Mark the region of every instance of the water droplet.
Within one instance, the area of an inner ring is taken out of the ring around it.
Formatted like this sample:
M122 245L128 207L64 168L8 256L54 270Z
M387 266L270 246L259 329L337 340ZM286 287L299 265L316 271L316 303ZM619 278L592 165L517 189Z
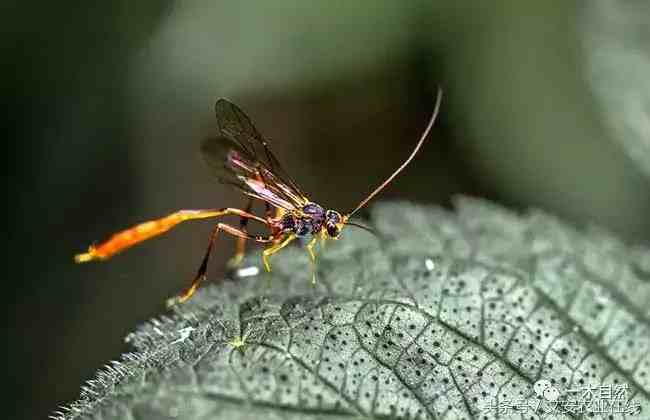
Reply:
M236 271L236 275L241 278L245 277L249 277L258 275L260 270L257 266L251 266L249 267L241 268Z

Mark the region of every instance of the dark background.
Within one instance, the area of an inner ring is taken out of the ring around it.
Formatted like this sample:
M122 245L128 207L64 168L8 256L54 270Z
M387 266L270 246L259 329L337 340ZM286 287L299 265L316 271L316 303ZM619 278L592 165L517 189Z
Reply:
M92 242L129 225L179 209L244 205L241 196L214 182L201 163L198 148L201 138L215 131L212 106L219 96L241 105L271 142L287 169L316 200L331 208L349 210L407 156L431 113L437 85L445 89L441 115L430 140L408 170L381 195L381 199L403 198L449 206L452 195L462 193L486 198L520 210L535 206L584 226L593 222L636 244L650 241L650 187L643 168L644 157L628 151L649 138L629 136L621 142L608 91L598 90L607 74L594 72L593 48L600 48L600 30L607 38L610 12L601 2L454 2L273 2L273 8L261 2L113 2L6 3L2 8L2 92L7 150L7 275L4 282L8 313L6 418L43 418L58 406L76 398L82 382L93 377L95 370L128 349L122 338L139 323L162 312L164 300L185 286L199 264L210 229L210 222L195 222L102 264L75 265L71 257ZM218 276L233 245L222 241L213 257L211 274ZM626 2L622 17L639 16L633 2ZM629 85L648 97L646 86ZM631 40L647 47L650 37Z

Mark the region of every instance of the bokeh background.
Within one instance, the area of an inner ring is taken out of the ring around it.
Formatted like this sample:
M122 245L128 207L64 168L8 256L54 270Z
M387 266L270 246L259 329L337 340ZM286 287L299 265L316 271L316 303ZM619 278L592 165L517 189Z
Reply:
M177 209L244 205L240 195L213 181L198 155L200 139L216 130L212 109L216 99L224 96L243 107L270 141L287 168L316 201L343 210L351 208L406 157L431 113L437 85L446 90L441 115L429 142L412 165L380 198L403 198L449 206L455 193L484 197L520 211L535 206L581 225L598 224L632 243L650 243L650 8L646 1L594 0L581 2L367 1L348 2L122 1L105 2L6 2L1 6L3 65L0 69L7 152L7 273L3 283L8 314L4 418L42 418L78 396L80 386L101 366L128 349L122 338L139 323L162 312L164 300L186 286L200 261L211 227L209 222L195 222L102 264L74 265L72 255L118 229ZM218 277L233 245L224 240L213 255L211 274Z

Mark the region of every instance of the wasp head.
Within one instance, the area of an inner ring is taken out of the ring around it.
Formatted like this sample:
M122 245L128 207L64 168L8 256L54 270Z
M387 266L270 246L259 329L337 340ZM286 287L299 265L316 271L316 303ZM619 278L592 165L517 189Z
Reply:
M325 214L325 226L328 236L334 239L338 238L339 235L344 224L343 218L339 212L332 210L327 210Z

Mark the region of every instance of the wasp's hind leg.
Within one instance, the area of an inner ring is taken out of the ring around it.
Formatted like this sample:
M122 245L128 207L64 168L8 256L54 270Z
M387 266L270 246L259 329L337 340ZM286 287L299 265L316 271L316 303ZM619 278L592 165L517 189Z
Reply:
M239 237L237 239L234 256L228 260L227 265L230 269L239 267L245 255L245 250L247 238ZM272 207L268 202L264 202L265 206L265 217L268 221L272 216ZM240 219L240 230L247 233L247 226L249 218L243 217L243 215ZM254 199L250 198L247 204L245 212L250 213L253 205Z
M236 242L235 249L235 253L232 258L229 259L227 263L227 267L232 269L239 267L242 261L245 254L246 240L247 242L248 238L242 237L237 237ZM249 218L242 216L240 218L240 222L239 227L240 231L247 233L247 226ZM248 202L245 208L245 213L250 213L252 209L253 203L253 198L249 198Z
M178 296L167 300L167 306L170 307L176 304L185 302L191 298L199 287L201 283L205 280L207 271L208 263L212 250L214 244L220 231L223 231L238 238L249 239L261 243L267 243L272 241L274 237L266 237L250 235L246 232L223 223L219 223L211 233L207 249L200 266L190 286Z

